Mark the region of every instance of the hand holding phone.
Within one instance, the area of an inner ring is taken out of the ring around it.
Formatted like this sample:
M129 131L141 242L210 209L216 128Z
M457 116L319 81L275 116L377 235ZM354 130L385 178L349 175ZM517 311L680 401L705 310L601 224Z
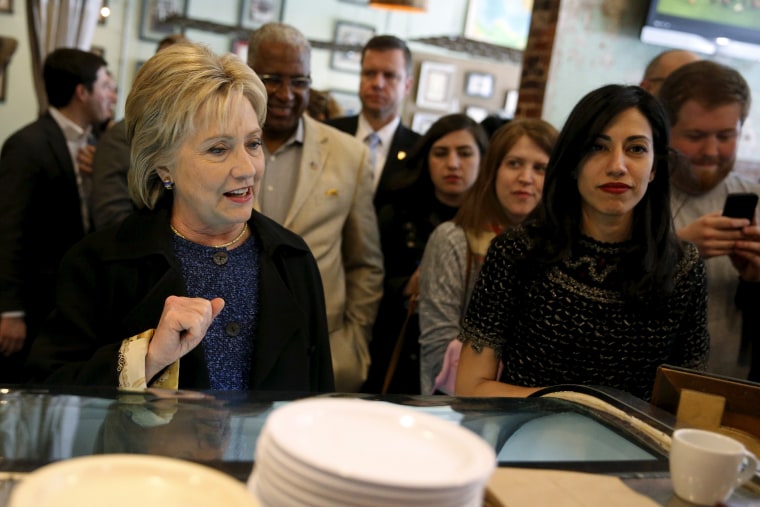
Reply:
M724 216L735 218L745 218L752 222L755 217L755 211L758 201L758 195L753 193L729 193L725 202L723 213Z

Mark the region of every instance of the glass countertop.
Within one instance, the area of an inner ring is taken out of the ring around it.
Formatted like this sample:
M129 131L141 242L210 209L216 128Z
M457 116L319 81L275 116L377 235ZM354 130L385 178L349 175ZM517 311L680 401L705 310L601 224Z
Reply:
M129 453L165 455L208 464L243 479L250 473L256 450L257 438L268 415L279 406L310 395L289 393L243 393L148 390L140 393L106 389L12 388L0 388L0 470L28 471L57 460L101 453ZM643 421L644 427L669 431L666 425L618 397L586 388L581 389L613 410L605 410L554 397L506 398L461 398L438 396L385 396L332 394L320 396L365 398L368 402L394 403L447 420L473 431L494 447L500 466L508 465L615 473L662 472L667 471L667 456L659 442L651 437L651 431L640 431L630 420Z

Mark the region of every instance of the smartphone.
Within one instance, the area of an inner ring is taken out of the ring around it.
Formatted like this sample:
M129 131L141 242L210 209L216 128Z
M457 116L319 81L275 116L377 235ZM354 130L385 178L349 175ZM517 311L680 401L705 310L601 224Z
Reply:
M745 218L751 221L755 218L755 211L758 201L758 195L753 193L730 193L727 197L722 215L735 218Z

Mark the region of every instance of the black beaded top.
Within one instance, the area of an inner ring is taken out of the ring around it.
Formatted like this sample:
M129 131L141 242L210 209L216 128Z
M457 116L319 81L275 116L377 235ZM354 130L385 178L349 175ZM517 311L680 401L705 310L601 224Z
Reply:
M259 250L254 233L244 243L232 250L204 246L173 235L174 252L180 263L187 290L187 296L210 299L221 297L226 302L223 310L212 323L200 345L203 350L209 374L210 389L219 390L247 390L249 386L259 305L258 301L259 287Z
M694 245L687 244L676 270L674 291L656 308L633 304L623 296L617 265L626 245L597 242L590 238L582 238L571 257L539 273L517 273L516 267L529 251L530 239L524 227L517 227L496 238L492 243L463 322L461 339L478 351L484 346L494 349L504 364L501 381L519 386L542 387L561 384L599 385L621 389L645 399L650 398L657 366L665 363L704 370L709 344L706 323L705 268Z

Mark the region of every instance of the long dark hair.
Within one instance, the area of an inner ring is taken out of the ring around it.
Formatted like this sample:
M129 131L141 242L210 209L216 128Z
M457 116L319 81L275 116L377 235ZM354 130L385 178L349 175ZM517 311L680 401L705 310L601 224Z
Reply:
M428 156L434 143L443 137L455 131L464 130L469 132L473 137L482 158L485 154L489 141L487 134L482 126L465 114L453 113L442 117L435 121L415 144L411 150L406 165L411 168L409 180L402 183L406 184L414 182L410 189L411 195L432 195L434 188L430 174Z
M621 260L620 270L624 294L641 302L649 300L654 296L668 294L673 290L675 265L684 252L674 231L670 206L670 171L669 126L664 108L656 98L638 86L606 85L589 93L575 106L561 131L547 167L544 183L542 203L535 214L537 229L531 261L545 266L569 257L581 234L581 196L577 184L578 171L588 155L597 136L623 111L634 108L647 118L652 131L654 156L654 176L641 200L634 208L631 241Z

